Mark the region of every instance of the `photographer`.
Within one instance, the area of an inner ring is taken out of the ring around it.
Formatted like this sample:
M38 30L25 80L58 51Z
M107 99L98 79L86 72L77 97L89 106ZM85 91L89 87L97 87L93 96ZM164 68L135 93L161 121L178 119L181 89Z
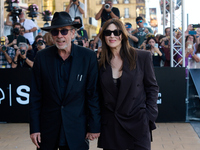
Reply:
M120 17L120 13L118 8L114 7L113 6L113 1L111 0L105 0L105 4L102 5L102 7L97 14L96 13L95 19L98 20L101 18L101 27L102 27L104 23L108 20L112 18L116 18L119 19Z
M70 0L70 2L68 6L67 6L65 11L71 16L71 17L73 21L76 16L82 17L81 18L83 21L83 15L85 12L84 11L84 7L85 7L83 3L82 3L78 0ZM82 23L83 25L83 22Z
M25 30L24 37L28 39L30 43L30 45L32 45L34 41L33 31L34 33L37 29L37 27L34 22L30 19L25 19L25 12L22 11L19 15L19 22L23 27L24 25ZM12 26L13 23L7 19L6 22L6 24ZM7 16L8 19L10 14L11 16L10 12Z
M0 54L0 68L11 68L12 61L15 56L15 51L13 47L9 47L7 46L8 42L8 38L6 36L2 36L1 39Z
M146 37L146 36L148 33L152 33L151 29L149 28L144 27L144 21L142 17L137 17L136 20L136 22L139 27L137 29L132 32L132 34L138 38L138 42L136 44L138 48L139 48L144 41Z
M8 45L9 47L13 47L14 49L18 49L17 45L21 42L25 42L26 44L26 38L25 37L20 35L20 30L21 24L19 23L14 23L13 26L12 34L7 36L8 38L9 44Z
M78 32L77 37L80 39L87 39L88 41L88 36L87 32L83 27L83 25L81 28L77 29L77 34ZM76 16L74 20L74 22L80 23L81 25L82 21L81 17L77 16Z
M21 42L20 42L18 47L20 48L18 50L17 48L16 54L12 63L12 68L16 68L27 67L32 68L33 66L33 62L34 58L33 56L33 52L32 50L28 50L28 46L27 43Z
M44 37L40 35L37 35L35 38L35 40L32 46L33 47L34 55L34 59L38 51L38 41L44 41ZM46 48L46 45L45 46Z
M43 49L46 48L46 44L44 40L38 40L37 45L37 47L38 51Z
M159 51L159 48L155 46L156 42L155 36L153 35L149 35L149 36L146 41L146 47L145 45L144 49L150 51L152 55L153 63L154 67L160 67L161 60L165 62L166 59L165 56L164 52L160 49Z

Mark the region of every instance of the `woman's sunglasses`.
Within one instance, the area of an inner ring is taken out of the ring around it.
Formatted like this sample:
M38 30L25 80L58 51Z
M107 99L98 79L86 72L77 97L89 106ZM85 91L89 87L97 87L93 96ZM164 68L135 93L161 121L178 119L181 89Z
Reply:
M122 31L120 30L116 30L112 31L110 30L106 30L102 33L104 33L104 36L111 36L112 32L114 35L114 36L118 36L122 34Z
M70 29L61 29L63 30L52 29L51 32L52 36L56 36L60 33L59 32L63 35L67 35L69 30L72 30Z

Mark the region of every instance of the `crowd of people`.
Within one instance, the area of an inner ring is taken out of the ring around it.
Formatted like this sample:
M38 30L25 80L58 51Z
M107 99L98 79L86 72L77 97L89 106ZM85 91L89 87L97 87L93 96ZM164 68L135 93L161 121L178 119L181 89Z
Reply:
M3 50L0 47L0 68L27 67L32 67L37 51L42 49L46 47L54 45L52 41L51 34L47 32L43 37L40 33L34 40L33 33L38 29L33 21L29 19L25 19L25 13L23 10L19 16L19 22L15 23L9 20L10 13L7 14L6 24L13 27L11 35L6 36L8 37L3 36L5 41L0 42L2 46L4 42L4 46L8 47L7 50ZM152 29L148 27L144 27L144 19L141 17L137 17L136 20L137 28L135 29L133 28L131 23L127 22L125 24L126 29L128 33L129 44L133 47L140 49L151 51L153 60L154 67L170 66L170 27L166 27L164 35L154 33ZM101 57L102 44L98 34L93 39L89 39L87 32L84 28L83 21L84 8L84 4L77 0L71 0L65 11L69 13L73 21L83 24L81 28L76 30L75 36L72 40L73 43L81 46L89 48L96 52L98 59ZM185 49L186 67L188 64L188 59L192 59L195 62L200 62L199 45L200 33L200 28L196 28L196 34L190 34L190 31L194 31L194 29L190 24L185 32L186 37L182 37L186 39ZM97 20L101 19L101 27L108 20L114 18L119 19L120 15L120 12L118 8L112 6L114 2L111 0L105 0L105 4L103 4L101 8L94 18ZM174 59L178 62L179 66L182 66L182 49L179 54L174 54ZM182 43L181 30L177 30L175 37L179 40L176 41L176 45L180 45ZM24 55L20 54L20 49L19 44L27 44ZM99 32L100 34L101 28Z

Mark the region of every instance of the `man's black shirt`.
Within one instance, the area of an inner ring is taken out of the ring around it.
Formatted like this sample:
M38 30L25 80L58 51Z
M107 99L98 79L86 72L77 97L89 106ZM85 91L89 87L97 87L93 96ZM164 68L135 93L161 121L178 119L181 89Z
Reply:
M110 14L111 13L108 13L104 8L103 11L101 15L101 27L102 27L104 23L108 20L112 18ZM114 7L112 7L111 11L117 16L120 18L120 13L118 8Z
M26 62L26 60L23 60L19 55L18 57L17 64L17 68L19 68L26 67L31 68ZM29 60L34 61L34 54L33 50L28 50L26 56Z

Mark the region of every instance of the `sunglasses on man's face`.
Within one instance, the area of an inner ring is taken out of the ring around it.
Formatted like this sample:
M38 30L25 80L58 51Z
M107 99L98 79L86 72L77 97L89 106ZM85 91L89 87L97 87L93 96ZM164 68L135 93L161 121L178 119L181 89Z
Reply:
M116 30L112 31L110 30L106 30L102 33L104 33L104 36L111 36L112 32L114 35L114 36L118 36L122 34L122 31L120 30Z
M144 22L141 20L136 22L138 23L137 24Z
M70 29L61 29L63 30L52 29L51 32L52 36L56 36L60 33L59 32L63 35L67 35L69 30L72 30Z

